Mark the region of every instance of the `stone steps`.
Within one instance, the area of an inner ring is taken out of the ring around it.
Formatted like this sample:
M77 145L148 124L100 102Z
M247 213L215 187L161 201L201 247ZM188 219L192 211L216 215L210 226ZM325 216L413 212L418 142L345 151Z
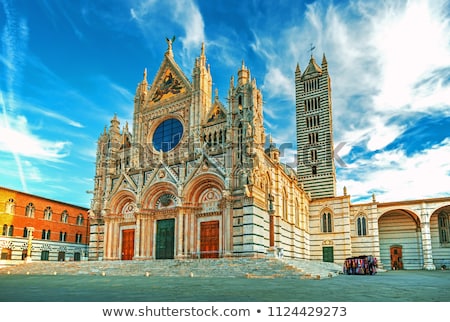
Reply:
M219 259L149 260L117 261L97 261L63 262L39 261L0 268L0 274L45 275L96 275L119 276L150 276L173 277L179 276L196 277L235 277L258 278L306 278L319 279L333 277L339 273L340 268L337 264L316 262L301 260L284 260L272 258L221 258Z

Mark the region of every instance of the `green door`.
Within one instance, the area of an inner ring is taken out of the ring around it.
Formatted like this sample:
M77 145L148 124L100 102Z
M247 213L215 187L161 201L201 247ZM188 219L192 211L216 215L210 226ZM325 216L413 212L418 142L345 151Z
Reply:
M327 246L328 247L323 247L323 262L334 262L334 260L333 247Z
M168 219L164 220L157 220L156 250L155 254L156 259L174 259L174 227L175 219Z

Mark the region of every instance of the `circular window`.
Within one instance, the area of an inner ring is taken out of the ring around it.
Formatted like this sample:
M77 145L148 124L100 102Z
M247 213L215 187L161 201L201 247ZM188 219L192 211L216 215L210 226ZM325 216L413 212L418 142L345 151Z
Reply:
M178 119L172 118L164 121L157 127L153 135L153 145L156 150L166 152L172 150L180 141L183 134L183 127L181 122Z

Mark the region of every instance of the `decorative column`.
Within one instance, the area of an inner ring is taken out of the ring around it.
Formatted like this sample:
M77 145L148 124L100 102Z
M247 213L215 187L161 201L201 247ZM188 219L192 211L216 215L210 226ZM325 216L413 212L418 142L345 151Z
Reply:
M176 246L176 252L175 257L178 258L183 258L184 256L182 249L183 249L183 215L180 210L177 215L176 225L177 229L177 233L176 240L177 241Z
M223 236L223 244L222 248L224 257L233 257L233 222L232 201L228 191L225 192L223 194L224 203L218 208L222 211L223 224L223 228L222 232ZM224 205L224 207L221 206Z
M277 252L275 246L275 242L274 221L274 217L275 211L273 205L274 198L272 194L269 194L269 207L268 211L269 217L269 247L267 251L267 255L270 257L277 257Z
M113 242L113 259L116 260L123 258L119 252L119 243L121 239L120 233L120 229L118 219L116 216L113 221L113 234L112 238Z
M110 259L110 243L109 239L111 234L110 231L110 221L109 217L105 216L104 219L104 244L103 242L104 252L103 259L107 260Z
M137 212L135 213L136 223L135 233L134 250L134 259L137 259L141 257L140 247L141 241L141 215Z
M422 223L421 225L422 237L422 242L423 254L424 266L423 268L427 270L435 270L436 268L433 262L432 252L431 237L429 218L429 216L423 216L422 218L426 217L427 221Z

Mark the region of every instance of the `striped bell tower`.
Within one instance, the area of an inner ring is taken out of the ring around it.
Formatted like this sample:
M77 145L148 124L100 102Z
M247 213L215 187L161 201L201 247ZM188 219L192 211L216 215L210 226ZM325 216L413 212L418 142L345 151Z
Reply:
M312 55L308 65L303 73L302 73L298 64L295 73L296 105L296 117L297 151L298 158L297 171L298 181L303 184L305 191L311 194L312 199L334 197L336 193L336 179L333 150L332 102L331 99L331 81L329 76L327 62L324 54L320 68Z

